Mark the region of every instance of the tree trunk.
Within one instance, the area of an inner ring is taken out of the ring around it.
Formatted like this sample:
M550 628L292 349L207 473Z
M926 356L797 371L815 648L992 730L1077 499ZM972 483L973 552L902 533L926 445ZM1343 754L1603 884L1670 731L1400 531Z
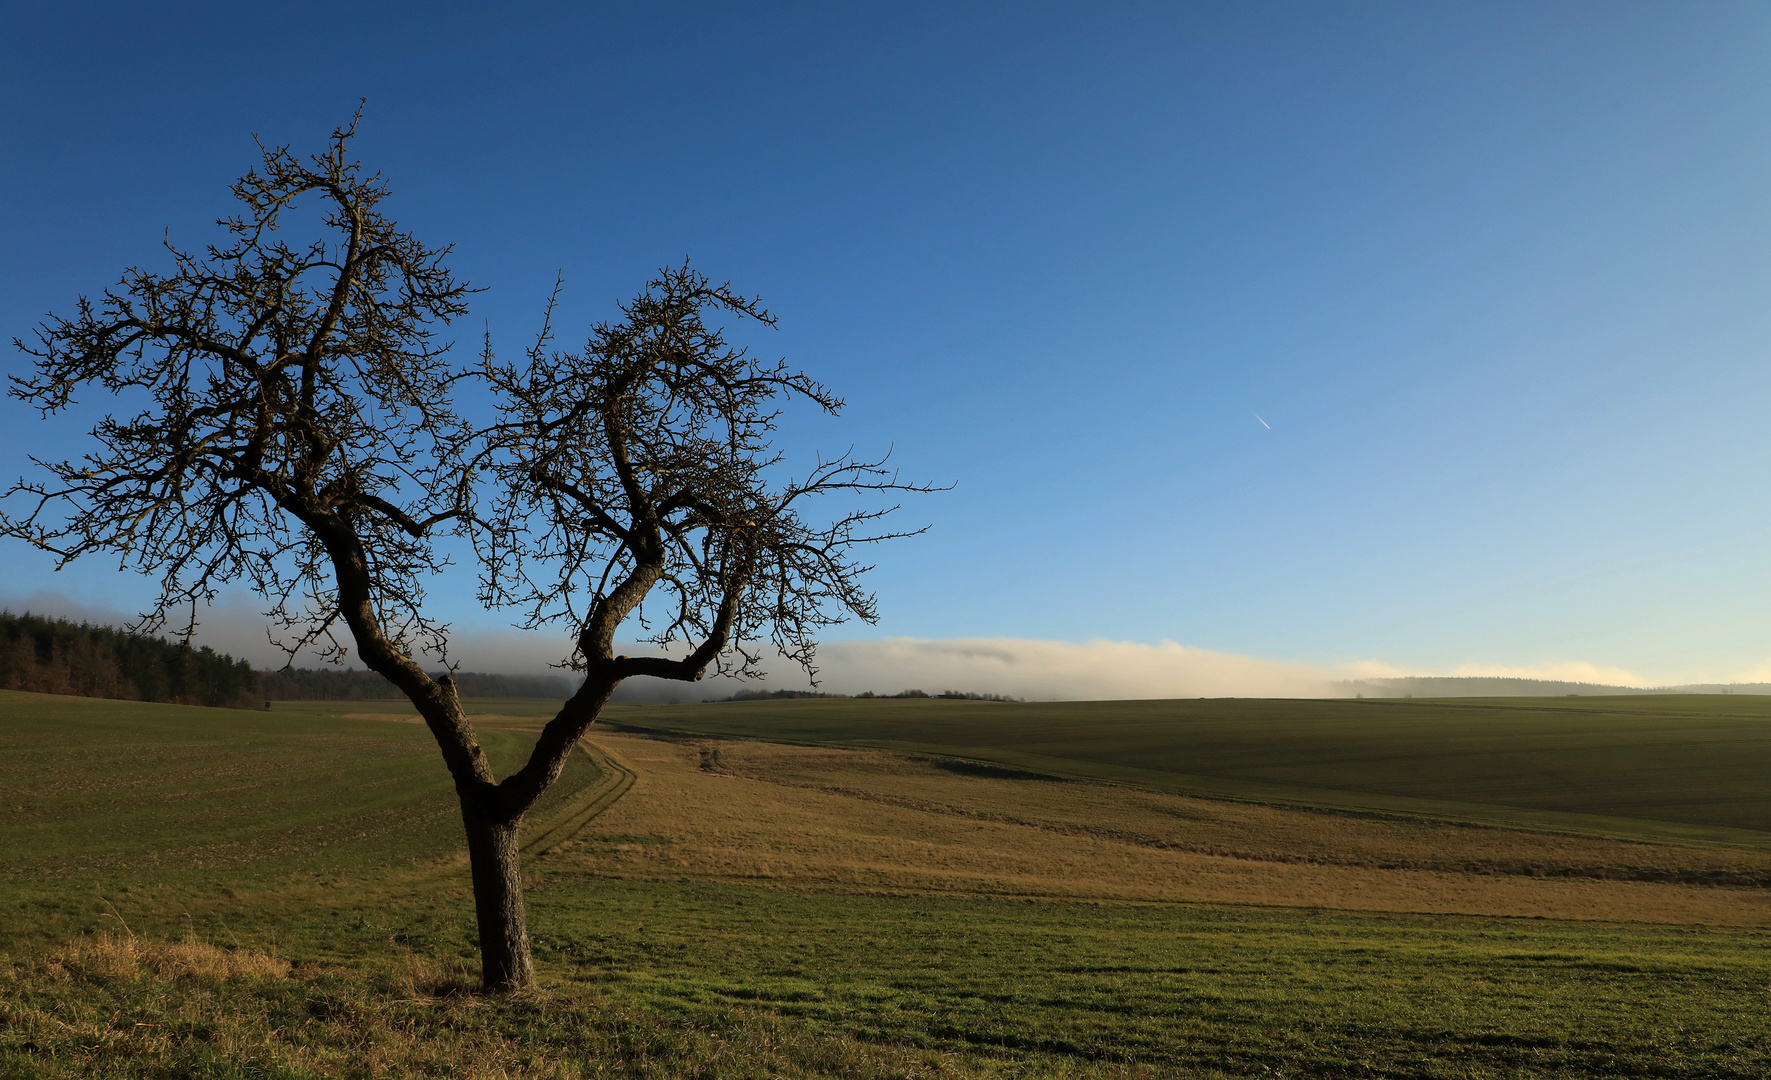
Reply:
M527 988L533 984L534 974L526 925L520 868L519 838L520 820L506 823L487 822L470 800L463 799L463 805L483 969L483 987L490 992L505 992Z

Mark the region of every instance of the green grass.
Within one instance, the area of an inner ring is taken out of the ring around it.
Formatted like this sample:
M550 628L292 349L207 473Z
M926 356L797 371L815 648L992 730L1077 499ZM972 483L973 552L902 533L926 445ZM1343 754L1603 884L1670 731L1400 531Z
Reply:
M435 743L426 729L415 724L123 702L0 691L0 877L18 891L60 895L64 882L85 892L107 887L260 890L428 865L462 850L458 803ZM541 821L599 777L595 765L581 753L533 814ZM495 767L509 770L523 761L533 737L489 727L480 734Z
M739 1004L804 1018L818 1028L930 1049L1000 1048L1248 1073L1355 1074L1370 1066L1405 1075L1458 1075L1466 1067L1492 1076L1525 1066L1551 1074L1625 1074L1651 1071L1652 1061L1713 1070L1768 1065L1764 1008L1771 963L1763 934L1671 931L1182 906L1141 907L785 895L730 889L576 880L537 897L550 926L540 955L594 984L620 987L621 997L697 1018Z
M1610 698L1418 700L1203 700L1009 704L930 700L799 700L719 703L610 710L610 718L630 727L944 755L1166 791L1282 804L1402 813L1654 840L1692 840L1771 847L1771 697L1672 695Z
M187 985L25 975L5 990L12 1009L90 1016L130 1033L134 1024L186 1026L162 1057L210 1053L223 1027L299 1032L299 1044L365 1045L427 1031L426 1039L477 1031L518 1047L536 1065L599 1064L620 1075L739 1075L737 1068L710 1068L701 1036L724 1031L728 1053L755 1022L814 1047L880 1047L965 1058L962 1071L1087 1072L1099 1065L1131 1062L1184 1075L1393 1077L1763 1077L1771 1067L1766 1001L1771 962L1764 933L1170 905L1020 904L969 899L844 896L552 874L530 902L545 989L538 1003L468 1010L414 993L391 960L416 954L445 967L472 952L464 904L388 893L273 916L247 908L196 917L196 936L276 950L298 962L296 977L205 1003L206 1021L178 1020L195 991ZM83 1038L53 1045L94 1074L197 1075L136 1069L150 1056L124 1040L104 1057L80 1056ZM660 1043L646 1069L610 1060L611 1022L648 1029ZM26 1061L16 1037L31 1024L0 1024L0 1063Z
M596 876L567 859L528 858L530 919L543 988L537 995L489 1000L461 992L476 946L446 776L422 727L324 714L379 711L356 703L259 714L0 694L0 780L9 792L0 855L0 1077L594 1076L1158 1076L1473 1078L1605 1076L1747 1078L1771 1073L1771 934L1760 931L1168 904L1042 902L870 895ZM90 957L125 926L142 941L208 941L224 956L274 955L295 964L283 976L191 971L146 962L138 971ZM930 748L945 724L973 732L1038 710L950 703L884 703L870 723L913 725ZM739 705L623 710L624 721L690 715L761 724L767 714ZM1162 733L1162 710L1141 704L1116 721L1094 706L1066 714ZM510 765L525 749L522 735L486 726L494 757ZM805 738L841 714L801 712L793 737ZM585 765L572 783L591 790L596 770ZM1234 721L1260 724L1262 702Z

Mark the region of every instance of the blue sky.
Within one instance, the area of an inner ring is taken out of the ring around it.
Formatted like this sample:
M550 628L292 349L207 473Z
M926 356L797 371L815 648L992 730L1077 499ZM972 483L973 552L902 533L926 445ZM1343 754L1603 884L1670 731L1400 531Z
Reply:
M393 184L392 213L428 242L457 244L453 266L486 290L457 336L520 349L558 272L565 275L565 340L681 256L765 299L783 328L752 340L840 389L851 405L839 422L797 415L787 450L893 447L907 474L958 485L907 509L930 533L877 553L881 624L838 629L831 637L1163 643L1332 670L1602 672L1654 682L1771 677L1771 445L1761 418L1771 385L1771 8L1749 3L703 5L133 5L78 3L0 6L0 328L11 338L136 264L160 266L159 237L201 244L263 139L312 150L367 97L359 154ZM46 560L8 541L8 596L50 589L91 608L131 610L151 590L95 564L50 575ZM0 404L0 472L17 475L28 452L78 453L80 428ZM503 625L445 586L437 608L469 632Z

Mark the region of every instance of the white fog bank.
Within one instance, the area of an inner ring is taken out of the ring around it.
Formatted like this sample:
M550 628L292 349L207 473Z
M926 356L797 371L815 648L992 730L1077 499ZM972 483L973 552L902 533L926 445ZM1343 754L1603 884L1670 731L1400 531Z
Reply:
M1572 659L1514 665L1468 662L1440 672L1401 668L1379 661L1315 664L1269 660L1164 641L1156 644L1099 640L1080 643L999 637L954 639L895 638L829 642L819 648L819 687L823 692L891 694L911 689L995 694L1030 700L1090 700L1207 697L1338 697L1364 689L1385 693L1385 681L1423 677L1539 680L1627 688L1666 685L1674 680L1653 681L1625 668ZM570 646L567 634L500 630L451 633L449 659L459 670L517 675L551 674ZM287 657L270 643L259 608L238 595L204 611L197 641L266 669L284 666ZM765 680L752 684L714 678L695 686L640 679L624 687L623 697L665 700L729 696L736 689L811 690L804 672L776 658ZM132 614L72 601L56 592L41 590L24 595L0 595L6 609L116 626L130 623ZM1705 683L1771 682L1770 662L1727 679L1702 678ZM320 666L314 657L300 657L296 666ZM647 647L629 645L630 653L644 654Z
M879 641L832 642L821 647L819 654L823 689L840 693L892 693L907 689L993 693L1033 700L1085 700L1231 696L1318 697L1338 694L1333 684L1347 674L1326 669L1210 651L1168 642L1157 644L1097 641L1082 644L1012 638L932 639L890 638ZM770 683L804 683L784 670Z

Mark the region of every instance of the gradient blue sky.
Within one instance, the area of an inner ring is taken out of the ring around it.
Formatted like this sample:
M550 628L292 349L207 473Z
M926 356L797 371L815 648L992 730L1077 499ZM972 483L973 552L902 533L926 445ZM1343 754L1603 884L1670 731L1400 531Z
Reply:
M359 153L392 181L394 215L431 243L456 243L456 270L487 289L458 338L472 346L485 319L502 350L522 347L557 272L564 271L566 340L684 253L772 306L783 328L754 340L833 384L852 404L841 422L799 417L787 449L889 446L907 473L958 485L908 510L931 533L877 554L883 622L831 635L1164 642L1324 667L1376 661L1405 671L1544 670L1579 661L1662 681L1766 677L1771 658L1771 137L1771 9L1762 3L596 5L69 4L0 5L0 329L11 338L137 263L159 267L162 230L189 246L209 239L230 180L255 162L251 133L307 151L367 97ZM46 560L9 541L4 593L52 588L83 604L129 608L150 590L97 564L51 576ZM0 472L16 476L27 452L78 453L79 430L0 404ZM503 625L445 589L438 609L468 629Z

